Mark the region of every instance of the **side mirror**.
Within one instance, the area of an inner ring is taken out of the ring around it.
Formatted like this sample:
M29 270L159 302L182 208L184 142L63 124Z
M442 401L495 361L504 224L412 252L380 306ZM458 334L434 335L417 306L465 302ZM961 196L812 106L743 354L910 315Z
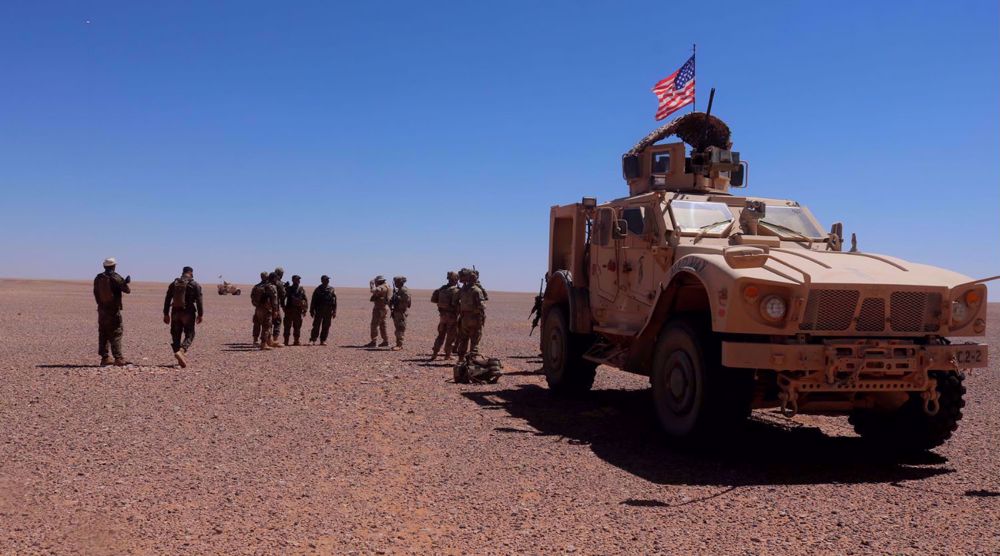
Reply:
M613 232L613 239L617 240L626 238L628 234L628 222L623 219L619 219L615 221Z
M641 173L640 166L640 159L639 155L630 154L632 155L623 155L622 162L622 169L623 175L626 180L634 179L640 177Z

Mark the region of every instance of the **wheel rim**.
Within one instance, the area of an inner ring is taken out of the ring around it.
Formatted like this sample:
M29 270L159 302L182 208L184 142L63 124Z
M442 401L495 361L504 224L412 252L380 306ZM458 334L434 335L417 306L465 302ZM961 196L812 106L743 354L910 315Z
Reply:
M666 375L664 383L664 400L670 411L676 415L686 415L690 413L694 405L696 394L696 381L694 365L687 353L680 351L676 351L671 354L666 363Z
M550 368L557 373L561 373L564 354L564 337L561 328L557 326L552 328L549 337L549 347L548 351Z

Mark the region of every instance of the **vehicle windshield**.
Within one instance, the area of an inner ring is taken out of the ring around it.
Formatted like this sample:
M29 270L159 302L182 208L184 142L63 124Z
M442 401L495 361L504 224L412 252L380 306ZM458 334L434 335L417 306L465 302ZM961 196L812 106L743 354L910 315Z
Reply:
M721 233L727 228L735 217L727 205L723 203L703 201L675 200L670 202L669 207L680 232L703 233Z
M759 220L759 224L763 224L775 233L783 237L794 237L798 235L810 238L822 238L827 235L817 228L804 207L792 206L767 205L764 217Z

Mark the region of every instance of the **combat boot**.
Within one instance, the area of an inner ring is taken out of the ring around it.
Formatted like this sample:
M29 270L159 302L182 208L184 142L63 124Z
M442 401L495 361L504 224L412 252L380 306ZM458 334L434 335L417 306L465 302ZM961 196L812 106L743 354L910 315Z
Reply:
M105 355L106 356L102 356L100 364L101 367L105 367L110 365L113 363L113 359L109 356Z
M297 339L295 339L293 345L296 346L301 346L301 344L299 340Z
M186 351L183 347L176 352L175 351L174 355L177 361L181 368L187 368L187 363L185 355Z
M370 348L378 346L376 340L372 340L372 341L362 347Z
M280 348L284 347L281 343L276 340L272 339L269 344L271 348Z
M260 345L260 350L264 351L268 351L272 349L270 346L268 341L262 339L262 340L259 345Z
M285 336L283 342L284 342L284 346L289 346L290 342L290 340L288 336Z
M437 359L438 355L438 353L437 352L433 352L429 360L431 362L435 361Z
M126 360L125 359L120 357L121 358L115 358L114 363L112 363L116 366L125 366L128 364Z
M389 344L388 340L383 340L382 342L378 344L378 347L388 347L389 345Z
M326 341L321 341L320 344L320 346L325 346L327 345Z
M402 344L398 344L390 349L393 351L400 351L403 349Z

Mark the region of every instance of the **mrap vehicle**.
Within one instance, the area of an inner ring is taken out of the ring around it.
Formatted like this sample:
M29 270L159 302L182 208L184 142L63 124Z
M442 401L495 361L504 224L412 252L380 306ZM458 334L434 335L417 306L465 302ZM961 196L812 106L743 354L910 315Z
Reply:
M857 250L855 242L845 251L839 222L826 233L807 208L795 201L733 194L734 189L745 187L748 166L731 147L729 126L712 115L695 111L657 129L624 154L622 163L629 196L600 204L589 196L578 203L551 207L549 264L541 306L543 367L549 387L558 393L590 390L599 364L650 377L658 420L669 435L693 438L733 428L748 418L753 408L779 408L788 417L798 414L847 415L859 435L899 450L922 450L938 446L950 437L962 415L965 369L987 367L987 345L979 343L953 343L949 337L984 336L986 325L986 283L944 269ZM658 144L673 135L682 141Z

